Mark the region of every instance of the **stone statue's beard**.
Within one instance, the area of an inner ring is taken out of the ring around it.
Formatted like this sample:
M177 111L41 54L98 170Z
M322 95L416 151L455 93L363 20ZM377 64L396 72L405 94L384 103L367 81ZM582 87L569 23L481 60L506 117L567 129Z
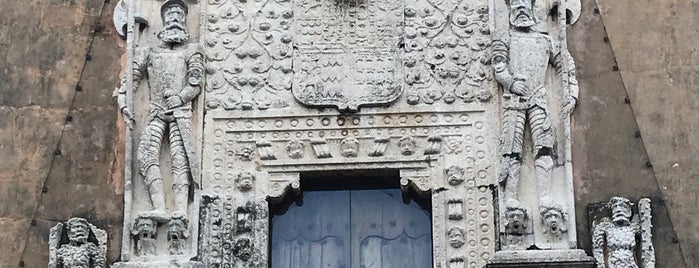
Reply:
M177 44L187 42L189 37L188 33L185 28L179 25L168 25L164 30L159 33L159 36L162 41L166 43Z
M531 10L529 9L511 9L510 16L509 15L511 25L515 27L522 28L530 27L534 25L535 25L535 21L533 19L533 14Z

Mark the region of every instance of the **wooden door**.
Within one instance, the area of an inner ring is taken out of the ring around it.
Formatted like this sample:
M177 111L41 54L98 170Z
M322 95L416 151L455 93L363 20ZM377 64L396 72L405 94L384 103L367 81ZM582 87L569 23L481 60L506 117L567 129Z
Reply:
M272 218L272 228L271 267L276 268L332 268L388 268L392 267L409 268L423 268L432 266L431 217L429 211L423 209L413 201L404 197L400 189L376 189L370 190L318 191L304 191L301 202L290 206L286 212Z

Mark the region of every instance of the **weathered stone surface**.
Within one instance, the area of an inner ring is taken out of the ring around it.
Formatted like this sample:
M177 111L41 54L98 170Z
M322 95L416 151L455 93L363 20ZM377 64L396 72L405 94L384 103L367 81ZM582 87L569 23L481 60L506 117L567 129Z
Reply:
M574 149L575 192L578 218L578 241L582 249L591 250L590 227L586 221L583 207L588 204L606 200L613 196L622 194L637 199L649 195L653 200L654 239L658 267L685 267L679 246L676 242L677 236L664 204L652 170L646 167L647 157L643 141L635 136L635 132L639 130L633 113L638 110L636 104L630 105L625 102L626 94L624 84L628 79L622 80L622 75L612 68L616 64L614 56L619 50L624 51L630 44L639 42L629 40L613 52L611 47L604 39L606 34L601 15L595 13L596 3L592 1L583 1L583 13L577 25L569 29L569 45L571 52L578 61L579 80L582 91L579 106L574 115L573 133ZM645 35L646 27L637 27L635 41ZM634 58L646 58L647 53L654 53L652 49L634 56ZM628 19L625 14L617 14L620 23ZM638 108L651 111L657 108L651 105ZM625 10L630 6L620 4L620 10ZM653 10L653 5L646 5L643 9ZM641 25L635 22L634 27ZM665 151L665 155L673 155Z
M111 8L102 1L23 1L3 3L0 18L0 73L0 145L0 222L22 222L24 227L9 226L0 238L0 267L17 267L23 261L26 267L46 267L48 260L48 233L55 220L63 221L73 216L81 216L109 232L109 237L119 237L121 232L121 191L123 184L121 176L111 176L122 171L116 167L114 154L119 148L113 144L116 116L111 94L118 76L120 53L118 47L120 40L112 30L102 27L95 33L97 22L108 26L109 19L100 21L100 15L111 15ZM108 254L111 261L118 257L119 243L108 247L117 250ZM83 91L75 91L78 83ZM33 218L36 223L35 227L30 224ZM89 62L85 55L91 53Z
M0 218L0 227L4 231L4 235L0 235L0 245L4 245L0 252L0 267L16 267L18 264L23 250L26 243L26 234L28 233L30 226L30 220L26 219L18 219L6 218ZM47 255L49 251L45 251Z
M695 25L699 23L697 12L697 3L693 1L673 0L654 3L651 7L631 1L598 1L600 12L604 20L608 33L610 42L616 56L624 83L628 92L641 135L649 157L660 192L670 212L672 225L676 230L685 262L689 266L699 263L699 235L696 231L699 227L696 198L692 197L699 189L699 167L695 163L694 156L699 155L699 137L695 129L699 115L699 91L697 91L697 65L699 61L699 53L696 48L697 33Z

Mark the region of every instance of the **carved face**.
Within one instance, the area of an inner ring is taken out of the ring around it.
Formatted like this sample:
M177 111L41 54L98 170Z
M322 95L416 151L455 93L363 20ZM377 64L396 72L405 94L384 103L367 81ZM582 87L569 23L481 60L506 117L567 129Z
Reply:
M399 141L398 145L400 149L402 155L412 155L414 152L415 154L416 146L415 142L412 138L408 137L404 137L399 140Z
M137 231L137 235L141 238L154 238L156 234L157 230L156 222L152 219L138 218L136 222L135 230Z
M236 187L241 191L248 191L252 189L253 188L254 180L255 180L254 175L249 172L243 172L239 173L235 180Z
M632 215L631 205L629 200L624 198L619 198L618 197L610 199L610 204L612 211L612 220L615 224L620 225L630 225L630 219Z
M511 25L518 28L526 28L535 25L535 19L533 11L533 0L510 0L510 12L509 16Z
M455 166L450 166L446 171L447 176L447 180L450 185L457 185L463 182L464 181L463 174L464 176L464 171L461 167Z
M341 141L340 146L341 152L343 156L348 157L356 157L358 153L359 147L359 142L357 139L353 138L346 138Z
M176 44L183 43L187 41L189 36L187 31L186 22L186 13L185 8L177 4L172 4L166 8L163 12L162 16L163 22L163 30L159 33L159 37L163 42L172 44Z
M448 232L449 243L452 247L457 248L458 248L464 245L465 241L464 240L464 234L462 229L454 227L456 228L451 228Z
M515 235L523 235L525 232L527 227L526 216L526 212L524 209L516 207L508 207L505 212L506 222L506 229L507 233Z
M547 228L547 232L555 235L559 235L562 233L567 231L567 227L565 225L563 214L560 208L543 208L541 213L542 221Z
M187 237L187 220L181 217L174 217L169 221L168 226L168 240L175 240L186 239Z
M289 157L295 159L302 158L303 156L304 143L302 141L298 140L293 140L288 142L286 147Z
M68 237L71 242L80 243L86 243L89 235L89 227L85 219L77 218L73 218L68 221L67 225L68 231Z

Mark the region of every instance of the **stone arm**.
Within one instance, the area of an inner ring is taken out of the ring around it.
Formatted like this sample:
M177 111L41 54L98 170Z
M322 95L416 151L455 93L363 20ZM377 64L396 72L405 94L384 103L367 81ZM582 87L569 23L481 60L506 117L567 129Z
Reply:
M90 267L99 268L106 268L106 261L105 256L102 255L100 250L98 246L91 243L89 249L92 261L92 266Z
M568 114L575 108L579 94L579 88L576 73L576 69L574 60L568 51L564 51L559 47L556 49L552 49L551 61L550 63L554 68L559 76L567 80L562 82L565 88L564 92L564 112Z
M204 78L204 58L202 53L198 48L189 58L187 61L187 86L180 92L179 96L185 104L186 103L190 102L201 92L202 82Z
M597 264L597 268L607 268L605 261L604 251L606 242L606 232L612 224L609 222L603 222L594 227L592 236L593 250L593 256Z
M656 260L655 257L654 247L652 243L652 225L651 221L652 219L651 212L650 199L644 198L639 201L638 207L640 218L639 225L640 223L640 246L641 260L643 265L642 268L654 268Z
M494 65L495 75L495 79L502 85L505 90L517 95L524 95L526 92L526 86L524 78L520 77L517 77L511 73L508 67L509 53L507 45L502 40L495 40L493 43L493 52L492 61Z
M137 49L134 55L133 64L133 89L137 90L143 78L147 75L147 71L146 67L148 62L148 50L144 49ZM115 89L113 96L117 98L117 103L119 108L122 112L128 125L133 121L133 116L126 102L127 96L127 87L128 71L122 76L120 88Z

